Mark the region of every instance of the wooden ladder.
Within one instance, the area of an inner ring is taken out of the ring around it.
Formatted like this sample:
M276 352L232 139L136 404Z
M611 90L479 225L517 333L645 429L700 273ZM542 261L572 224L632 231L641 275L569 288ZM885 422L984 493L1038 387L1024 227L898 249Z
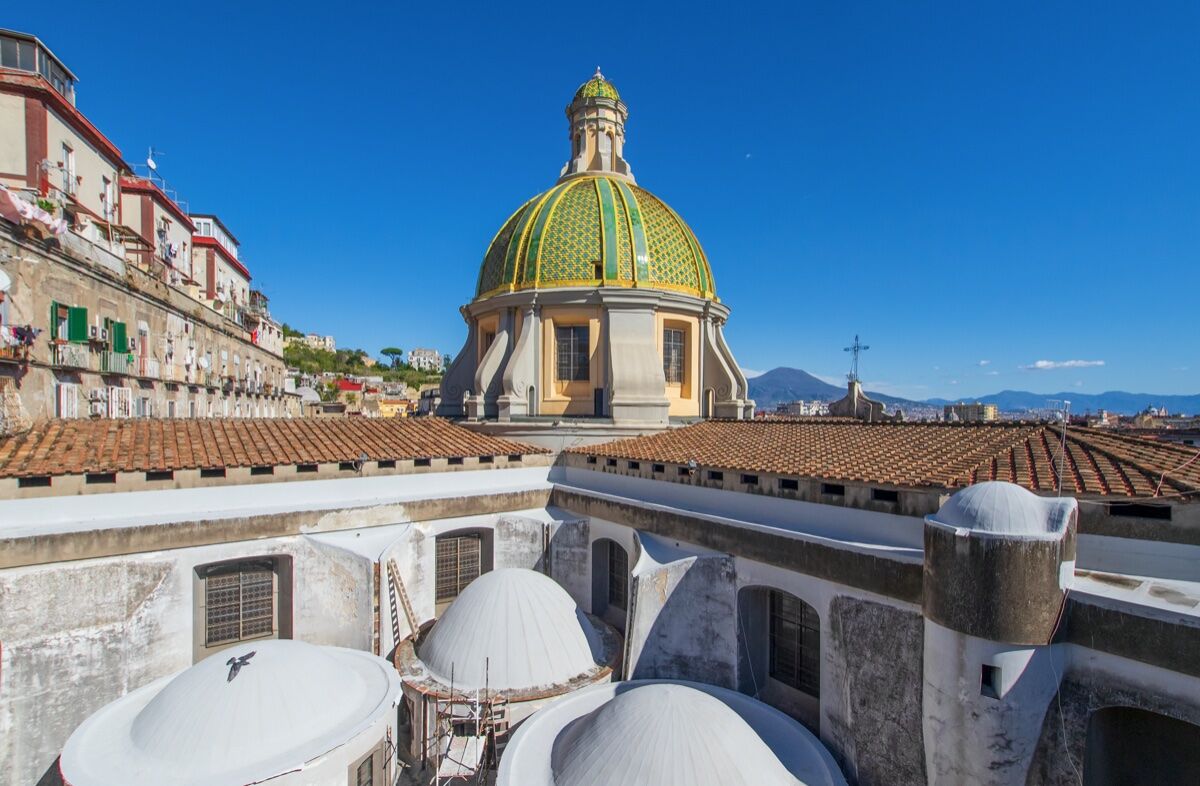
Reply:
M411 634L415 636L418 630L417 620L404 584L401 578L394 558L388 560L387 564L389 579L389 592L391 607L394 642L397 646L401 639L400 635L397 602L397 595L410 628Z

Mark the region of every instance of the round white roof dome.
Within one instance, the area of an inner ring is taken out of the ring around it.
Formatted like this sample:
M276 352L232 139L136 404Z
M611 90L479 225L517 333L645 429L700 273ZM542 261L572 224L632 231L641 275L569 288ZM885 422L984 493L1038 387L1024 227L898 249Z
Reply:
M662 680L638 680L594 685L561 697L523 722L507 746L498 773L497 786L626 786L631 783L663 786L845 786L845 780L831 754L815 736L794 719L753 697L707 684Z
M120 786L131 783L154 783L163 786L194 784L241 786L287 772L338 747L371 726L392 707L400 689L399 677L387 662L368 653L289 640L265 640L228 648L173 676L132 692L96 712L73 733L64 749L60 765L66 779L75 786ZM240 659L235 671L228 661Z
M1047 498L1041 497L1016 484L1003 481L986 481L968 487L957 492L934 514L926 518L932 522L955 528L998 534L1046 537L1061 532L1066 526L1076 504L1074 498Z
M518 690L564 683L596 668L599 639L595 630L567 592L549 577L531 570L511 568L491 571L473 580L444 612L418 650L418 657L439 680L466 689L486 687L499 690Z
M715 697L690 687L677 684L655 684L622 692L596 710L574 721L557 737L551 752L555 786L596 786L640 783L668 786L792 786L798 782L740 716Z

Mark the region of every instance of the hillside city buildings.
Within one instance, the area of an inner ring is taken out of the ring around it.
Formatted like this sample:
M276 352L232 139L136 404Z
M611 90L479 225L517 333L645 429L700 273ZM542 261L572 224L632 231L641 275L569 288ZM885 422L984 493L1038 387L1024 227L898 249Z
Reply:
M599 71L571 99L572 156L558 185L520 209L485 254L476 299L464 309L469 338L441 388L421 391L419 404L449 418L38 418L0 441L0 783L316 786L481 783L528 785L1030 786L1198 782L1200 763L1200 466L1193 447L1059 422L906 423L863 394L855 377L830 417L757 419L720 328L729 314L691 230L632 180L623 147L627 107ZM347 402L371 383L348 382L338 392ZM554 216L569 216L579 227L559 235Z

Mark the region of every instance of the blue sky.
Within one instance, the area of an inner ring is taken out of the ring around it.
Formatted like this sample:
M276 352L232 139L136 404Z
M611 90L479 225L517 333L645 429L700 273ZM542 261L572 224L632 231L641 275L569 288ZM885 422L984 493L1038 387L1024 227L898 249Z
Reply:
M1196 301L1200 237L1200 3L960 3L940 2L627 5L393 4L264 3L7 5L0 24L39 35L80 76L79 107L137 164L153 144L163 173L195 210L218 212L240 237L247 262L280 319L371 351L393 344L457 351L466 333L457 308L472 296L479 260L497 227L522 201L552 184L567 155L564 104L599 64L630 106L626 153L640 184L661 196L691 223L712 261L720 297L733 308L726 338L748 370L790 365L836 380L848 369L843 347L859 332L869 345L862 376L873 388L914 398L971 396L1005 388L1176 393L1200 392L1200 329Z

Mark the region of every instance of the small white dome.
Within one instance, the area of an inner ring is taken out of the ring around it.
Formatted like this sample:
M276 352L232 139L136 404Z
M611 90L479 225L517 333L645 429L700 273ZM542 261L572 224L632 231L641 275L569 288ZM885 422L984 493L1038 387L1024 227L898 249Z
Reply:
M1002 481L987 481L970 486L957 492L934 514L926 518L932 522L956 528L1004 535L1047 536L1059 533L1065 528L1076 505L1074 498L1047 498L1041 497L1016 484Z
M564 683L597 668L598 634L567 592L550 578L533 570L509 568L487 572L470 583L439 618L418 652L418 657L439 680L465 689L484 688L503 690L521 690Z
M717 698L690 687L677 684L653 684L620 692L610 701L568 725L554 742L551 759L555 786L610 786L614 784L653 784L663 786L791 786L800 783L738 714Z
M497 776L497 786L722 786L847 786L839 767L824 745L795 719L748 695L708 684L662 680L639 680L595 685L562 696L523 722L507 745Z
M228 648L169 678L138 689L99 710L74 732L64 748L61 764L65 778L76 786L120 786L128 783L242 785L293 770L343 744L378 720L391 706L400 689L399 678L387 662L367 653L288 640L265 640ZM244 662L231 677L230 658Z

